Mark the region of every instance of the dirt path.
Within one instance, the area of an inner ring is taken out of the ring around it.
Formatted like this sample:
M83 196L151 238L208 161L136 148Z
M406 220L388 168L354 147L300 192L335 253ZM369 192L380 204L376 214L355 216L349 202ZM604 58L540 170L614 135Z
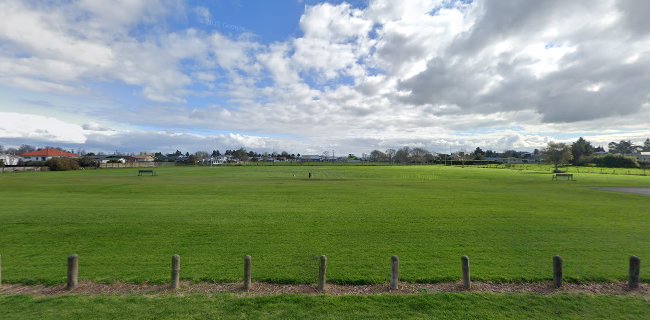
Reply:
M99 284L91 282L81 282L77 288L70 291L66 290L64 285L50 286L37 285L3 284L0 288L0 295L60 296L69 295L164 295L212 294L229 293L244 297L249 296L265 296L287 294L316 295L320 294L313 285L286 285L266 283L254 283L251 292L243 292L241 283L223 283L225 284L183 282L178 290L174 291L166 285L134 284L117 283L113 284ZM639 289L630 291L624 282L606 283L565 284L559 289L554 289L551 282L533 283L495 283L473 282L470 290L463 289L460 282L444 282L446 283L427 284L401 283L399 290L390 291L387 284L381 285L339 285L331 284L327 286L326 294L335 296L346 295L404 294L473 292L474 293L527 293L545 295L573 293L600 295L622 295L639 296L650 298L650 286L643 283Z

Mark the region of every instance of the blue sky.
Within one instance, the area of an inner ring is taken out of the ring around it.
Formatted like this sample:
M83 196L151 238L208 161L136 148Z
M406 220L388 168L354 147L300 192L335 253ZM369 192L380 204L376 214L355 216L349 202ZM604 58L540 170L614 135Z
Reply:
M601 2L579 1L466 1L444 0L390 1L238 1L122 0L111 2L88 0L49 2L8 0L0 3L0 145L54 145L98 151L193 151L244 147L260 151L285 150L301 153L320 153L325 150L358 154L376 149L416 146L436 151L481 149L537 149L554 140L569 141L583 135L598 145L621 139L643 140L650 135L650 73L650 25L644 15L650 8L646 2L616 1Z

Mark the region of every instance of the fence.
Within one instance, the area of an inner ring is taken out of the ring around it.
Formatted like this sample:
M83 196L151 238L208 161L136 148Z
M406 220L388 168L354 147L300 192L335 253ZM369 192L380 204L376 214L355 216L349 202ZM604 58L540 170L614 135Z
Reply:
M101 163L98 168L142 168L159 167L173 166L177 165L173 162L129 162L125 163Z
M67 281L66 288L73 291L78 285L79 261L79 256L75 254L67 257ZM640 288L640 258L632 255L629 259L627 289L634 290ZM563 281L563 259L559 256L554 256L552 260L553 276L553 288L561 288ZM170 287L177 290L180 286L181 258L179 255L173 255L171 263L171 280ZM243 290L250 291L253 285L252 278L252 257L248 255L244 256L243 277ZM326 291L327 285L327 257L323 255L319 259L318 278L317 289L322 292ZM467 290L471 289L470 259L466 256L461 256L461 276L463 288ZM390 290L399 290L399 256L391 256L391 276L389 284ZM2 256L0 256L0 286L2 283Z

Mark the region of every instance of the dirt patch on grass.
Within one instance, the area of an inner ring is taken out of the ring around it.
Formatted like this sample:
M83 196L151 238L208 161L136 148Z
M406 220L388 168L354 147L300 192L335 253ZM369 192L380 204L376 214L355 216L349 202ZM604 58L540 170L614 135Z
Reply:
M430 284L410 283L401 283L398 290L389 290L388 284L376 285L345 285L329 284L324 293L319 292L314 285L290 285L266 283L254 283L250 292L245 292L240 283L201 283L183 282L178 290L173 290L167 285L135 284L116 283L112 284L101 284L90 282L81 282L75 290L66 290L65 285L50 286L36 285L6 284L0 286L0 295L60 296L69 295L176 295L203 294L221 294L226 293L241 296L265 296L290 294L311 295L325 294L334 296L349 295L406 294L441 293L459 293L463 292L508 294L509 293L525 293L547 295L572 293L599 295L629 295L650 297L650 287L646 284L642 284L640 288L635 290L629 290L624 282L607 283L565 284L559 289L552 288L552 282L530 283L500 283L474 282L469 290L463 289L461 282L450 282Z
M642 195L650 196L650 188L597 188L597 190L612 192L626 193Z

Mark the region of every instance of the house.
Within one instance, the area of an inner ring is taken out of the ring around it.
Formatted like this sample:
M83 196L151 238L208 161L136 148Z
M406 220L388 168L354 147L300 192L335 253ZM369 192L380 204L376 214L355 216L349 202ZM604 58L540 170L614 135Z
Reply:
M648 152L642 151L635 155L638 161L641 162L646 163L650 163L650 152Z
M207 159L207 160L210 165L218 165L227 163L229 159L229 156L214 156Z
M78 155L56 149L43 149L32 152L26 153L19 155L21 157L26 161L45 161L49 160L53 158L78 158Z
M15 155L7 154L0 154L0 162L1 162L6 166L14 166L18 165L21 159L21 158Z
M127 157L128 162L154 162L154 157L151 155L146 154L143 154L139 155L131 156Z
M319 155L302 155L301 157L301 161L306 162L321 162L321 156Z

